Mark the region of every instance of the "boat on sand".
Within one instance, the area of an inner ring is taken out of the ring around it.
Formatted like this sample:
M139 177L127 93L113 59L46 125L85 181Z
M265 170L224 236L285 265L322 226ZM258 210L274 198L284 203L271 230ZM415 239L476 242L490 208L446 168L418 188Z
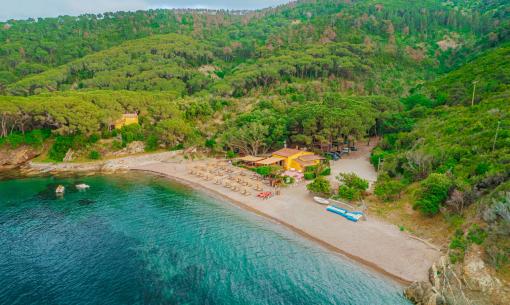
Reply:
M326 199L321 197L315 196L313 198L315 202L316 202L323 205L328 205L330 204L329 200Z
M361 212L351 212L345 209L329 205L326 210L333 213L340 215L351 221L356 222L361 218L363 217L363 213Z

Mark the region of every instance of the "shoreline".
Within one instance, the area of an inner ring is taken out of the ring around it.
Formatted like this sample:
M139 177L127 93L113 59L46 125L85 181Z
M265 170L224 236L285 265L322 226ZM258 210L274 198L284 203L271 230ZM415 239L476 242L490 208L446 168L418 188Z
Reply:
M401 232L398 227L370 215L366 221L350 222L335 214L326 212L325 207L315 203L303 183L281 189L281 194L263 201L255 196L258 191L247 196L212 182L214 178L205 180L189 173L191 168L208 165L213 159L198 160L192 161L183 159L178 152L164 152L95 162L91 164L71 163L45 164L29 162L21 172L28 176L51 174L59 175L72 174L80 175L139 172L156 176L182 184L205 194L224 201L284 226L299 235L334 253L344 257L403 286L408 285L413 282L427 280L429 268L442 255L438 248L405 232ZM361 162L361 158L342 161L347 163ZM266 191L272 190L265 186ZM242 170L236 167L236 171Z
M278 224L283 226L304 238L313 242L336 254L348 259L352 261L397 283L403 287L410 285L413 281L407 280L389 272L374 263L367 261L360 257L349 253L306 232L290 224L243 203L224 194L207 187L201 184L175 176L150 170L140 169L133 169L129 171L140 172L150 175L163 178L183 185L191 188L195 190L211 196L216 199L224 200L244 210L265 218Z

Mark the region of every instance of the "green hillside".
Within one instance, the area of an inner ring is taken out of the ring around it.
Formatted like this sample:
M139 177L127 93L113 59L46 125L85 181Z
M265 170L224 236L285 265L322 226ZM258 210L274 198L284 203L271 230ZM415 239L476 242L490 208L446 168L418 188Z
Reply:
M508 198L510 169L510 3L505 0L477 1L443 0L301 0L277 7L254 11L157 10L25 20L11 20L0 24L0 149L13 149L25 144L46 148L42 158L60 163L69 149L73 149L80 160L98 159L107 154L115 154L135 141L144 143L146 151L188 148L206 155L262 154L286 145L305 147L320 153L338 143L355 144L378 135L382 139L372 154L372 162L380 171L373 206L383 209L400 200L415 213L412 220L425 219L434 224L450 223L457 230L451 250L453 260L461 260L470 234L482 234L484 239L475 239L488 251L487 261L501 270L508 266L510 253L508 243L510 206ZM124 114L134 112L139 114L139 123L116 130L111 125Z

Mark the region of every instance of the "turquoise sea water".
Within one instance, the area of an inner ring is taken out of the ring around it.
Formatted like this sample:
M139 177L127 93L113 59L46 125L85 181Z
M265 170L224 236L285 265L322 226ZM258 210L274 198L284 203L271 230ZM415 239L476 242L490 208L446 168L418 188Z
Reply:
M393 304L409 304L401 295L401 288L391 281L316 245L282 226L240 209L228 203L212 199L184 187L150 176L134 177L130 176L98 176L82 178L38 178L0 181L0 304ZM79 182L85 182L92 187L87 192L77 192L72 186ZM66 185L66 195L58 199L53 192L59 183Z

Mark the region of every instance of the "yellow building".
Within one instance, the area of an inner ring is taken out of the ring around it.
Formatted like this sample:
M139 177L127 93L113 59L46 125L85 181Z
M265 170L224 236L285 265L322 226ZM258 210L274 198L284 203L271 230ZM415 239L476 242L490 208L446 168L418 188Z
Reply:
M138 114L136 113L125 113L127 114L123 114L122 118L119 119L114 122L114 125L115 129L120 129L124 126L130 125L133 124L138 124Z
M287 148L283 148L273 153L270 159L277 160L281 160L281 165L287 170L291 170L293 169L302 172L304 171L306 167L318 165L324 158L313 153L312 152L295 149Z

